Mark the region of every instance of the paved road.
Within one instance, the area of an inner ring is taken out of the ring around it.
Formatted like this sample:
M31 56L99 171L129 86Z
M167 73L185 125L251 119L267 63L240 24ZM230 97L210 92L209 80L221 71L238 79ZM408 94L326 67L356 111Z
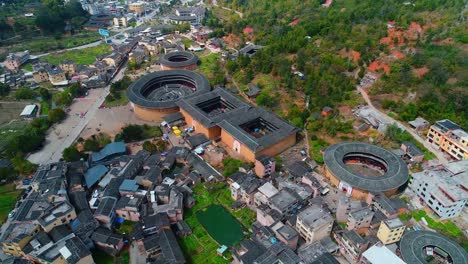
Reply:
M71 107L73 110L64 121L49 130L46 139L46 144L40 151L30 154L27 159L32 163L41 164L45 164L59 161L62 156L63 150L71 145L78 137L82 131L88 124L103 103L110 90L110 85L109 85L102 89L91 90L89 96L84 98L75 99ZM113 81L114 82L122 79L123 78L126 67L123 67L117 74ZM78 116L83 113L83 117ZM91 105L88 101L91 100Z
M136 242L132 242L132 243L129 248L130 258L130 263L133 264L145 264L146 262L146 257L140 250Z
M369 107L372 109L379 118L379 120L383 120L387 123L394 123L401 129L410 133L413 137L415 139L422 144L438 158L441 163L448 163L448 162L447 158L443 155L443 153L433 148L431 144L418 135L415 131L405 126L405 125L398 121L390 117L386 114L382 112L373 105L366 91L360 87L358 85L357 87L358 91L359 91Z

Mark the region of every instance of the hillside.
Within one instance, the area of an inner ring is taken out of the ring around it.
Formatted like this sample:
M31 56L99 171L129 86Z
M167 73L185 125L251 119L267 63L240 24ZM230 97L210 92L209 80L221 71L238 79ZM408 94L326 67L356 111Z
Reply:
M345 0L333 1L328 8L321 3L326 1L273 0L222 0L217 4L243 12L243 18L232 16L220 23L209 22L213 25L219 25L217 32L222 31L232 39L237 38L265 46L250 59L246 58L227 63L227 69L241 85L256 81L260 75L274 80L274 86L263 90L257 103L276 110L298 125L310 120L311 113L320 112L325 105L336 109L342 105L354 106L361 103L353 87L366 72L372 72L380 78L368 91L376 105L392 111L396 118L405 121L421 116L431 121L444 118L449 118L468 129L468 101L466 60L467 50L467 29L464 23L466 8L462 0L451 1L437 0L409 1L369 1ZM309 107L305 109L306 98L310 98ZM305 78L297 78L297 72L303 73Z

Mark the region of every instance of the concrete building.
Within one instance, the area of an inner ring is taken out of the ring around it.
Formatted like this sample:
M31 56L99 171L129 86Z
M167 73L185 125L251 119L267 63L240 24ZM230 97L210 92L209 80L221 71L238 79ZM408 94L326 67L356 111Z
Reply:
M38 111L39 108L38 107L36 104L32 104L30 105L26 105L22 112L20 113L20 117L26 119L30 119L36 117L36 115Z
M406 263L387 247L379 243L374 245L365 251L362 255L360 262L360 264L406 264Z
M269 199L271 198L279 192L280 191L269 182L267 182L258 188L257 192L254 196L254 200L255 206L259 206L262 204L268 204Z
M401 150L402 150L404 155L404 159L407 160L412 163L419 163L423 161L424 157L424 152L422 151L416 146L413 143L409 142L403 142L401 146Z
M49 77L49 81L53 84L52 85L58 86L67 85L68 83L65 73L61 68L54 65L52 65L46 69Z
M468 201L468 160L464 160L450 163L432 168L413 174L409 186L436 214L440 216L441 219L446 219L456 217L461 213Z
M336 240L340 246L340 253L351 263L359 263L360 258L362 253L369 247L369 241L360 236L355 230L349 230L351 231L337 232L334 235Z
M125 196L120 198L116 205L116 212L117 216L124 219L129 221L138 222L140 219L140 207L142 202L142 198L140 197L129 196Z
M429 123L428 121L420 117L417 117L415 120L411 121L408 122L408 123L411 127L417 131L422 131L428 129L430 124Z
M390 219L383 221L382 222L380 226L378 231L377 236L381 242L385 245L394 243L399 241L401 238L406 228L405 224L398 218L394 218L396 219Z
M254 204L254 197L257 190L261 185L262 181L253 175L239 172L232 176L238 176L235 181L231 185L231 196L234 200L238 201L239 200L244 202L249 205Z
M307 243L315 242L329 236L333 226L334 220L328 210L323 208L318 205L311 205L302 211L297 215L296 228L301 236L301 237L305 239Z
M439 147L443 151L448 154L453 158L457 160L468 160L468 133L463 130L456 124L448 119L444 119L436 122L435 124L430 127L427 136L427 141Z
M338 199L337 203L336 214L336 218L338 222L346 222L348 218L348 214L353 211L357 210L363 207L363 204L359 201L353 200L348 197L341 195Z
M114 26L126 28L130 26L130 23L135 22L136 22L135 18L133 17L127 17L123 16L121 17L114 17L113 22L113 24Z
M358 230L364 228L369 228L371 224L372 219L374 215L374 213L369 207L365 207L354 211L353 211L348 214L347 227L348 230Z
M76 72L76 68L77 66L75 62L70 60L63 60L59 65L59 66L67 75L71 75L75 73Z
M54 227L65 224L69 223L76 218L76 213L74 207L67 201L58 204L45 212L45 213L38 221L42 228L46 232L50 232Z
M128 9L131 11L136 12L134 13L138 16L140 16L145 12L146 8L146 3L144 2L139 1L132 3L128 4Z
M256 158L255 163L255 173L258 177L262 178L264 177L268 177L277 170L275 168L275 164L276 164L274 159L266 155L263 155Z
M276 238L281 241L286 245L293 250L296 250L298 242L299 236L298 232L290 226L288 225L283 224L282 222L278 221L277 223L271 226L271 228L275 234Z
M271 208L281 213L282 216L288 216L292 214L296 213L300 206L300 202L298 198L296 196L293 191L290 190L285 188L280 191L276 194L270 198L267 205Z
M25 63L30 59L29 51L25 50L27 51L12 53L9 54L4 62L4 66L9 70L13 71L17 70Z
M203 6L197 6L199 7L182 8L176 9L175 15L173 15L169 16L169 20L174 23L178 24L189 23L194 26L199 25L200 25L205 16L205 7Z
M20 223L10 224L0 237L0 240L2 244L3 250L6 253L15 256L20 256L24 254L22 250L33 238L40 230L40 226L36 224L29 222Z
M43 68L41 68L33 72L33 78L36 83L41 83L49 80L49 77L47 71Z

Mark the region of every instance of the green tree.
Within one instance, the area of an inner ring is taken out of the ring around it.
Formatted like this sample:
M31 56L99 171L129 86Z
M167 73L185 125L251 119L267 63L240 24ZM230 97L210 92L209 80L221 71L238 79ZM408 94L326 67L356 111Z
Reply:
M27 88L21 88L17 90L16 90L15 94L15 98L18 100L25 99L34 99L36 97L36 93L32 90Z
M145 141L143 144L143 149L151 153L155 153L158 152L158 149L156 145L149 141Z
M57 123L63 120L66 116L66 114L64 110L60 108L55 108L57 109L53 109L48 112L48 121L53 124L53 123Z
M63 154L63 159L68 162L76 161L80 160L82 156L80 152L77 150L75 145L72 145L72 146L65 148L62 154Z
M34 164L25 159L23 156L19 155L17 155L11 160L14 168L19 174L23 175L27 175L33 172L37 167L38 166Z
M9 86L9 85L2 83L0 83L0 96L7 96L9 93L11 89Z
M41 87L41 89L40 87L38 91L39 93L39 94L43 100L47 101L51 99L51 95L48 89Z
M95 152L99 151L100 147L98 142L93 138L88 138L90 139L86 139L84 143L84 150L86 151L90 151Z
M224 176L228 177L238 171L238 169L242 166L246 165L246 163L245 163L240 160L233 158L227 158L222 161L223 165L223 172Z
M121 138L126 142L139 141L143 139L144 137L144 131L142 127L137 125L128 125L122 129Z

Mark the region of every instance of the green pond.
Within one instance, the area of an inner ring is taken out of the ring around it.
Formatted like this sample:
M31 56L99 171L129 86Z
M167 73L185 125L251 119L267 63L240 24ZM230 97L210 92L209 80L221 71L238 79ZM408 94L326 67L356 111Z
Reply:
M207 231L213 239L217 241L221 245L230 246L243 239L243 230L241 224L223 207L219 205L213 205L200 210L196 214L197 218L201 224Z

